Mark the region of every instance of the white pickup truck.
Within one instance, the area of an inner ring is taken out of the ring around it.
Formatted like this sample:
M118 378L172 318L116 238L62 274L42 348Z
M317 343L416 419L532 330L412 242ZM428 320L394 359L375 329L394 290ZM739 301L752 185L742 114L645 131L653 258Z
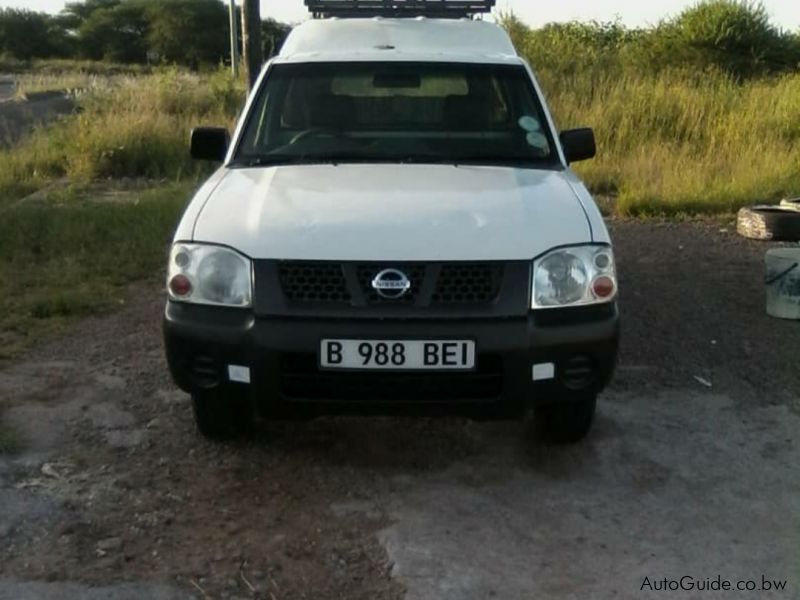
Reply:
M595 140L590 128L557 132L534 74L500 26L471 17L493 1L306 0L317 17L294 29L279 55L266 64L231 139L225 129L194 129L192 154L222 164L191 201L177 229L169 260L164 330L168 362L177 385L192 395L197 426L203 434L221 439L245 431L256 415L266 418L304 418L329 414L460 414L479 419L520 418L532 412L542 431L554 441L578 441L591 429L597 397L614 372L618 343L617 277L610 238L598 208L569 164L595 156Z

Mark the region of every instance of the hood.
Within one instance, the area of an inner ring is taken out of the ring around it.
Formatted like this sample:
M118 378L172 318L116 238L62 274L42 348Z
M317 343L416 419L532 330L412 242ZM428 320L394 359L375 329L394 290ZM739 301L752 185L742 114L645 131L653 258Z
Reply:
M381 261L529 260L558 245L592 242L589 221L576 194L562 172L501 167L434 165L358 165L311 165L229 170L208 200L195 221L194 240L228 245L255 259Z

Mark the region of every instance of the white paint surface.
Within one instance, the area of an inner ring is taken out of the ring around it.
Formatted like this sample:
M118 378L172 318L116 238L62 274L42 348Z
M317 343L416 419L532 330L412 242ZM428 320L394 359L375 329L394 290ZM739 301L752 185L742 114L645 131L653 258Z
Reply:
M280 56L280 60L313 60L318 58L335 56L337 60L359 59L388 60L394 57L411 54L418 55L423 60L435 60L454 55L464 61L483 62L488 58L501 62L516 58L517 54L506 32L496 24L484 21L429 19L336 19L307 21L293 30L283 47Z
M367 165L292 166L229 170L207 201L200 195L190 207L178 233L184 234L193 228L184 221L198 215L194 230L194 241L226 244L253 258L266 259L418 261L437 260L529 260L556 246L608 240L605 228L591 232L587 216L573 186L564 172L494 167L458 167L443 165ZM194 203L206 204L200 211Z

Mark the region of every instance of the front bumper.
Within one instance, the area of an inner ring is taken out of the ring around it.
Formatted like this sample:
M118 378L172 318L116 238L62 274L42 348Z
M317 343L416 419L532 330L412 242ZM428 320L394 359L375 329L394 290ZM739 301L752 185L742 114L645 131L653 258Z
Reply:
M619 335L619 314L616 304L531 313L526 317L475 319L398 319L258 318L248 311L167 302L164 325L166 352L170 370L177 385L190 394L227 386L245 387L261 415L272 417L311 417L324 414L460 414L476 418L516 418L538 404L555 402L569 395L599 394L611 378L616 361ZM458 373L363 373L320 371L317 357L322 338L359 339L473 339L477 341L477 370ZM228 365L249 367L250 384L230 381ZM533 381L533 365L554 364L554 378Z

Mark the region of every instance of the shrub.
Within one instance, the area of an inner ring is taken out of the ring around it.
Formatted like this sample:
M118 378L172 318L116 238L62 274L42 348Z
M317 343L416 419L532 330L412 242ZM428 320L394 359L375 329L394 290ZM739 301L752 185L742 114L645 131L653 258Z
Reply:
M666 70L683 69L704 72L710 69L723 71L739 79L795 71L800 67L800 37L780 30L771 24L764 7L737 0L708 0L688 9L673 19L648 29L627 29L619 23L573 23L551 24L532 31L511 14L503 15L502 20L518 49L528 57L537 70L545 70L565 76L577 74L589 77L636 73L644 75L656 74Z
M244 87L222 70L206 75L189 74L174 68L145 76L106 79L78 101L80 112L33 134L14 149L0 153L0 205L42 186L49 180L65 177L78 181L123 177L159 179L195 178L210 167L191 160L188 151L189 130L200 124L231 126L245 98Z
M683 56L681 58L702 66L715 66L738 77L745 77L796 68L798 57L795 53L793 36L783 33L773 26L763 5L737 0L711 0L697 5L682 12L661 34L674 36L675 45Z

